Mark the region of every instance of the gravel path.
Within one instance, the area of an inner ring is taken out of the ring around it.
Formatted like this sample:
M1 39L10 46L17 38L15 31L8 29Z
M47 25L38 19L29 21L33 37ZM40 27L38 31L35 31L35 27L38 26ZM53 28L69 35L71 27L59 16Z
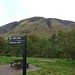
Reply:
M15 67L11 67L10 65L2 65L4 66L0 66L0 75L14 75L22 73L22 69L16 70ZM37 67L29 64L29 68L27 68L26 72L27 70L27 72L36 70L40 70L41 69Z

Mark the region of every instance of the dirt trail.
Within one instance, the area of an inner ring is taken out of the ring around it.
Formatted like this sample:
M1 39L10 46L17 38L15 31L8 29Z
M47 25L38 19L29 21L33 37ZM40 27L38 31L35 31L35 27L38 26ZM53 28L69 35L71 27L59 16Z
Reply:
M0 66L0 75L14 75L22 73L22 69L16 70L15 67L11 67L10 65L4 65ZM26 72L37 70L41 69L37 67L29 64L29 69L28 67L26 71L28 71Z

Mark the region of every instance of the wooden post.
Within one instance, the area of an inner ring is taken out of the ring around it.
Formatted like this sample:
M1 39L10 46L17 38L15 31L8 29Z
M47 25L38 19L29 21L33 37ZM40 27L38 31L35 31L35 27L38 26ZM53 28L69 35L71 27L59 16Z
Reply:
M26 75L26 50L27 46L26 41L27 41L26 36L25 34L24 38L23 49L23 75Z

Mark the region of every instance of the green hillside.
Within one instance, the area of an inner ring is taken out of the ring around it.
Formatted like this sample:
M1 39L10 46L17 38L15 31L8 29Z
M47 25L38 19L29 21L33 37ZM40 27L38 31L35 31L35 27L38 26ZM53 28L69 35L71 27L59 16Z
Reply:
M26 34L30 34L41 35L51 36L52 34L57 32L59 30L70 30L74 28L75 28L75 22L62 20L53 18L49 18L39 17L33 17L31 18L25 19L18 22L13 22L5 25L1 27L0 28L0 35L6 37L6 38L10 36L18 36Z

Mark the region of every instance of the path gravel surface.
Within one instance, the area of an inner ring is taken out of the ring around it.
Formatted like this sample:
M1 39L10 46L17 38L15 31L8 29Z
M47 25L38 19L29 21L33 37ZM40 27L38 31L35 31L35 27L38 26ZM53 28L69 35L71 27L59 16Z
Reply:
M4 65L0 66L0 75L14 75L21 74L23 72L22 69L16 70L16 68L14 67L9 66L11 65ZM36 70L40 70L41 69L37 67L30 64L29 63L29 68L27 68L26 72L27 70L27 72Z

